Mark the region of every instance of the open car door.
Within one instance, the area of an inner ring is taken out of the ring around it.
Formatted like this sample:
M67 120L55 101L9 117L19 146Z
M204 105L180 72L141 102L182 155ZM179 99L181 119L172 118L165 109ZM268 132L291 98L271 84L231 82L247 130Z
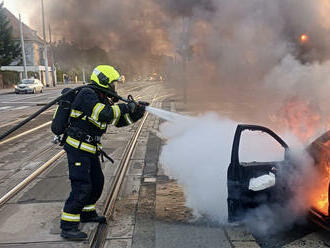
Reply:
M227 173L227 177L228 197L227 201L228 207L228 222L239 221L243 219L247 211L264 204L276 202L280 196L283 200L283 194L284 186L281 182L279 171L284 167L288 167L288 146L281 138L268 128L255 125L238 125L235 134L233 144L230 164ZM248 133L255 137L255 135L261 135L267 140L266 145L262 142L254 138L245 137L243 133ZM277 155L280 155L280 159L272 160L275 152L269 147L266 146L271 143L276 146L277 151ZM244 139L248 149L252 148L253 152L244 151L242 144ZM244 153L251 157L244 160L243 157ZM271 155L267 158L262 158L267 153ZM260 159L254 158L258 155L262 155Z

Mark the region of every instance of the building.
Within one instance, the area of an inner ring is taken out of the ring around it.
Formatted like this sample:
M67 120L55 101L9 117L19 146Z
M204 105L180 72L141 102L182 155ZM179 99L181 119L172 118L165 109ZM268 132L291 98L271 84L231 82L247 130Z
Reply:
M39 78L44 85L46 85L44 59L43 53L44 49L44 41L37 35L37 31L32 29L23 23L23 28L24 44L26 56L27 72L36 72ZM13 39L20 43L20 23L19 19L14 16L8 9L4 9L7 17L13 29ZM0 69L4 71L6 70L11 71L16 71L20 73L20 78L23 78L24 67L19 64L20 60L14 62L9 66L2 66ZM48 67L49 77L51 81L52 79L51 71L52 67ZM48 56L49 60L50 62L50 56Z

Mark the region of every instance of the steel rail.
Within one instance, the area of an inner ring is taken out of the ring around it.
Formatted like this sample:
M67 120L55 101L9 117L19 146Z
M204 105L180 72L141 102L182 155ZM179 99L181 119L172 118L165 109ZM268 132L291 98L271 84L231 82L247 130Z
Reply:
M65 153L65 152L66 151L62 150L54 156L49 160L41 166L29 176L11 190L1 198L0 199L0 207L4 205L5 203L11 199L18 193L23 189L27 187L31 182L43 172L51 165L57 160L62 157Z
M103 213L106 218L108 222L112 216L116 201L119 193L126 174L131 157L133 153L139 136L149 113L146 113L133 136L127 146L125 150L123 158L118 168L114 179L111 184L109 193L106 202ZM90 247L95 248L103 247L106 239L108 227L107 224L99 224L92 236L90 243Z
M12 121L9 123L4 124L0 125L0 129L1 128L15 124L23 120L24 120L24 118L20 118L18 119L17 119L13 121ZM40 115L46 114L50 112L54 112L54 109L50 109L45 111Z
M2 141L0 141L0 146L14 140L19 138L36 131L37 130L47 126L51 124L51 121L44 123L34 128L24 132L12 137Z

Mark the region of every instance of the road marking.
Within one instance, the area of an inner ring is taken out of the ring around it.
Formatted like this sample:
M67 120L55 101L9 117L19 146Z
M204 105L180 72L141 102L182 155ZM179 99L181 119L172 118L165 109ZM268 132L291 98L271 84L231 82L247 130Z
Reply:
M22 106L14 108L15 110L19 110L29 108L31 106Z
M8 106L0 107L0 110L20 110L32 107L33 106L22 105L24 106L17 106L19 107L12 106Z
M21 103L28 104L38 104L43 103L46 101L34 102L10 102L6 101L8 102L0 102L0 103L5 104L23 104Z
M3 106L5 107L0 107L0 110L5 110L13 107L15 106Z
M39 95L35 95L23 98L19 97L15 97L14 99L10 100L9 101L9 102L13 102L19 100L21 100L19 101L33 98L41 97L52 94L50 93L43 93Z

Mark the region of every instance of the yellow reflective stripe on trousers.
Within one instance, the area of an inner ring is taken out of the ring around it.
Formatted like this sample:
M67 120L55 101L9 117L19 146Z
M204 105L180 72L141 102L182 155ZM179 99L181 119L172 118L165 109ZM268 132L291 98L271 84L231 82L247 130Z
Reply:
M133 124L133 121L128 113L124 115L125 119L128 125L129 124Z
M96 210L95 205L95 204L91 205L87 205L81 210L85 212L94 211Z
M96 121L98 121L100 112L104 109L105 105L101 103L98 103L94 106L91 117L92 118Z
M73 147L78 149L78 148L80 144L80 150L86 151L91 153L94 154L96 153L96 146L83 142L80 142L80 141L73 138L69 136L68 136L66 140L66 143L72 146Z
M118 105L113 105L112 107L114 116L113 121L111 123L112 125L116 125L118 122L121 115L121 113L120 109Z
M80 214L72 214L64 212L62 212L61 219L62 220L72 222L79 222L80 220Z
M76 110L72 109L70 115L70 117L76 118L80 117L83 113L83 112Z

